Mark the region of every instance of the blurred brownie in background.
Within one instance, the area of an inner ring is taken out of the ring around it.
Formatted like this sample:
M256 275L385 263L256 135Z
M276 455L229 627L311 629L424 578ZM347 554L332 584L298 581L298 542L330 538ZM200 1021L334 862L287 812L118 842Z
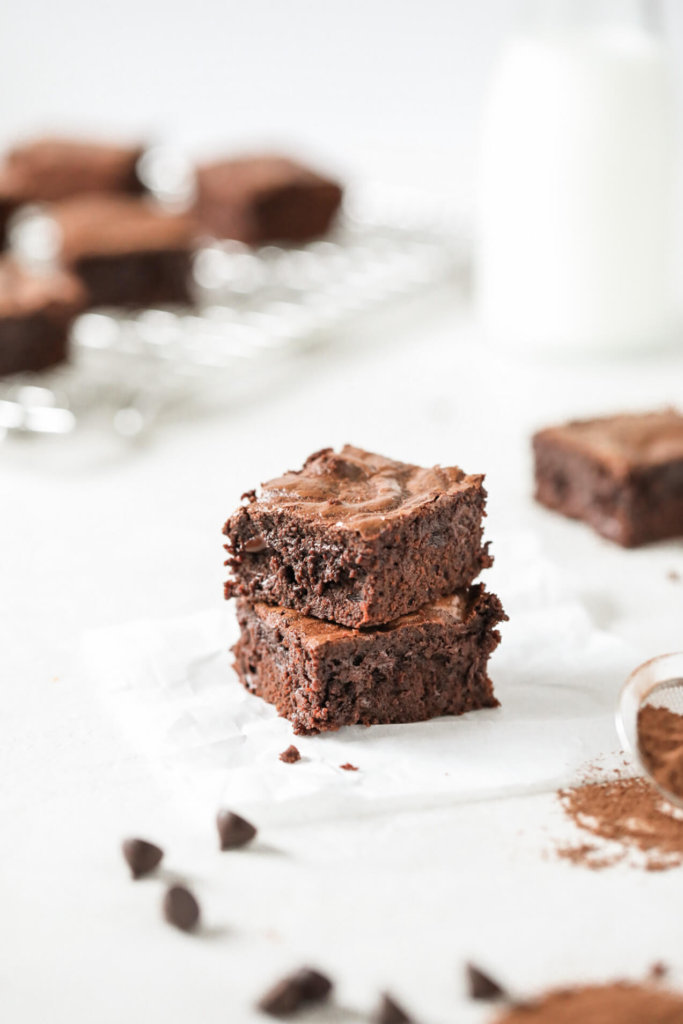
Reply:
M86 286L90 306L109 305L140 307L189 302L191 265L196 228L193 219L186 215L167 213L144 200L122 196L88 195L64 200L49 207L49 217L57 227L56 259L79 276Z
M61 270L40 274L20 267L7 257L0 258L0 376L29 371L39 371L62 361L67 357L69 327L74 317L85 307L86 299L84 287L73 274Z
M603 536L625 547L633 547L653 541L683 536L683 416L673 408L659 412L619 415L574 422L542 430L533 437L537 501L567 516L585 521Z
M14 147L6 155L0 173L22 193L26 201L53 201L88 192L107 193L139 193L145 190L137 174L137 164L144 151L142 146L124 146L57 138L46 138Z
M0 163L0 246L5 246L7 239L7 222L12 213L22 205L36 202L53 201L84 193L122 193L137 194L145 190L137 172L137 165L144 151L142 145L127 146L60 138L46 138L22 144L10 149Z
M302 242L322 235L327 232L341 204L342 190L339 184L288 158L274 154L225 160L200 167L197 172L197 191L196 208L198 219L205 230L216 237L234 239L250 245L272 241Z

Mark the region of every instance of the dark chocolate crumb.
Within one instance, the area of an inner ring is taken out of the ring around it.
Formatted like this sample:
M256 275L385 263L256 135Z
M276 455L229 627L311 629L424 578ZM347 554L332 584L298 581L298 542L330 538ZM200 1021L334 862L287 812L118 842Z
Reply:
M378 1006L373 1016L373 1021L377 1024L412 1024L412 1019L400 1005L387 993L383 993Z
M244 543L242 550L249 554L259 553L267 549L267 544L263 537L258 535L251 538Z
M242 847L252 840L257 835L257 829L249 822L236 813L226 810L221 810L218 814L216 820L220 843L220 849L224 851Z
M295 763L301 759L301 755L297 747L291 744L288 748L279 755L280 760L286 763L291 764Z
M256 499L256 491L254 488L243 493L240 497L240 501L246 501L252 504Z
M349 771L359 771L358 767L348 762L339 766L342 770Z
M145 840L137 838L125 839L122 845L123 856L128 864L133 878L138 879L152 872L162 860L163 852L161 848Z
M189 890L180 885L174 885L167 890L163 903L163 914L168 923L184 931L190 931L196 927L200 916L200 909L196 899Z
M257 1005L260 1010L273 1016L281 1017L289 1015L297 1011L303 1004L320 1002L327 998L332 989L332 983L325 975L311 968L301 968L297 972L282 979L266 992Z
M470 998L477 1000L494 1000L503 998L507 998L507 993L497 982L471 963L466 965L466 972L469 994Z
M658 961L651 966L649 974L651 979L660 980L667 976L669 972L669 967L663 961Z

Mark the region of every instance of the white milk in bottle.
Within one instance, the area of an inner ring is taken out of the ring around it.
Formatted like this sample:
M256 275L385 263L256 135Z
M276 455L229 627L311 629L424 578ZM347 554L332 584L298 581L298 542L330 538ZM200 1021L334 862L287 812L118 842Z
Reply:
M664 36L659 29L654 2L619 0L538 0L527 5L527 18L504 48L491 90L483 128L477 272L478 304L485 333L497 343L537 350L626 351L660 345L672 336L674 315L672 274L674 219L675 104Z

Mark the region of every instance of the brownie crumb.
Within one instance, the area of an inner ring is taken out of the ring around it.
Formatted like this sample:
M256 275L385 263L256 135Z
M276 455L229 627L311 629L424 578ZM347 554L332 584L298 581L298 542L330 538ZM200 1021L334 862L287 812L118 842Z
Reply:
M294 1013L306 1004L322 1002L328 997L332 989L332 982L320 972L311 968L302 968L296 972L280 980L265 993L257 1004L257 1008L263 1012L276 1017L284 1017Z
M286 750L279 754L279 759L283 762L289 764L295 763L301 759L301 755L297 747L291 744Z
M470 998L476 1000L491 1001L508 997L504 988L497 982L477 967L470 963L466 965L466 976Z
M150 873L156 868L163 858L163 852L161 848L145 840L137 838L125 839L122 845L123 855L130 869L133 879L138 879Z
M670 1024L683 1018L683 995L668 991L663 991L658 987L623 982L557 989L522 1007L512 1007L494 1019L494 1024L569 1024L578 1020L585 1024L601 1024L606 1021L615 1024Z
M660 980L667 976L669 972L669 967L663 961L655 962L650 969L649 975L652 980Z
M257 835L257 828L239 815L227 810L220 810L217 816L216 822L220 843L220 849L223 851L240 848L250 842Z
M378 1006L372 1018L374 1024L412 1024L412 1019L403 1008L393 997L386 993L383 993Z
M339 766L342 770L349 771L359 771L358 767L348 762L347 762Z
M174 885L167 890L163 903L163 914L168 923L184 931L191 931L197 926L200 916L199 904L191 892L182 885Z

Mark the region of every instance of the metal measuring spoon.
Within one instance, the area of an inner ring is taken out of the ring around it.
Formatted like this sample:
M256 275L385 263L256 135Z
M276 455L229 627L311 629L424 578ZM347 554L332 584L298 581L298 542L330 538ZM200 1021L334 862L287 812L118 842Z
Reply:
M679 792L674 791L665 784L659 771L653 771L653 765L644 757L639 726L641 710L649 707L663 709L681 717L683 727L683 651L655 657L641 665L632 672L624 685L620 694L616 716L616 724L621 740L634 757L647 778L671 804L683 810L683 773ZM683 729L681 747L675 746L666 754L680 759L683 771Z

